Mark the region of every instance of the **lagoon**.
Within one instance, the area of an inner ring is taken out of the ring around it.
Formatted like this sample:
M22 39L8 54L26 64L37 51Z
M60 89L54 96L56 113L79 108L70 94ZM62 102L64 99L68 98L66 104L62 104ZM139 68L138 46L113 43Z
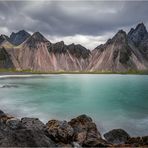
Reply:
M148 75L121 75L107 74L109 75L101 74L62 74L60 75L55 75L19 77L10 77L0 79L0 109L18 117L39 117L44 123L51 119L68 120L82 114L86 114L92 117L97 124L99 130L102 134L112 129L117 128L121 128L125 130L132 136L141 136L148 135Z

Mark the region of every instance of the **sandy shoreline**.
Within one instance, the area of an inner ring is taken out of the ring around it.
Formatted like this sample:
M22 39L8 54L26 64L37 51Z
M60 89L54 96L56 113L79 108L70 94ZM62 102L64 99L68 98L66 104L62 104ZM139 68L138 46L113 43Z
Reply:
M9 78L22 77L39 77L44 76L42 77L54 75L55 74L35 74L27 72L0 72L0 78Z
M36 75L30 72L0 72L0 76L9 75Z

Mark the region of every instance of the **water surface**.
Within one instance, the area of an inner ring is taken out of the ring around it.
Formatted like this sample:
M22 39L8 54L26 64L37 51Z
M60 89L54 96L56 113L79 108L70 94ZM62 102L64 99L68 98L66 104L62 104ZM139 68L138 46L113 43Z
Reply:
M148 76L144 75L92 75L82 74L70 75L52 75L44 77L18 78L14 78L0 79L0 108L18 117L26 116L33 117L37 117L46 122L50 119L68 120L81 114L86 114L92 117L97 124L97 125L102 134L103 133L114 128L122 128L128 131L132 135L136 136L141 135L148 135ZM5 85L13 86L3 88L1 87Z

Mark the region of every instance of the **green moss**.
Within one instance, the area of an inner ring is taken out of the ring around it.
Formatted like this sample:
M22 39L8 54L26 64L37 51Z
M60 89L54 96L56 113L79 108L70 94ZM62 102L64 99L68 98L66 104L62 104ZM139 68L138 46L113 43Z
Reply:
M131 74L144 75L148 75L148 71L143 71L131 70L124 72L120 72L104 71L90 71L92 72L88 71L50 71L46 72L38 71L28 70L30 69L22 70L10 69L12 68L8 69L0 69L0 72L13 72L20 73L24 73L28 74L26 73L37 74Z
M0 68L0 72L17 72L17 70L15 69L10 68L6 69Z

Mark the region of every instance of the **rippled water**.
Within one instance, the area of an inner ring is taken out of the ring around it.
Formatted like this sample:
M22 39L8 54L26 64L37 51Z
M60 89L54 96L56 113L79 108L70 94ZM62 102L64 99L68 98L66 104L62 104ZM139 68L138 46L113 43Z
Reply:
M47 77L16 78L0 79L0 108L3 110L15 115L19 117L26 116L35 117L39 117L42 121L46 122L48 120L53 118L62 120L64 119L68 120L72 118L81 114L86 114L92 117L97 124L99 130L103 133L111 129L116 128L122 128L128 131L130 134L135 136L140 135L148 135L148 76L144 75L51 75Z

